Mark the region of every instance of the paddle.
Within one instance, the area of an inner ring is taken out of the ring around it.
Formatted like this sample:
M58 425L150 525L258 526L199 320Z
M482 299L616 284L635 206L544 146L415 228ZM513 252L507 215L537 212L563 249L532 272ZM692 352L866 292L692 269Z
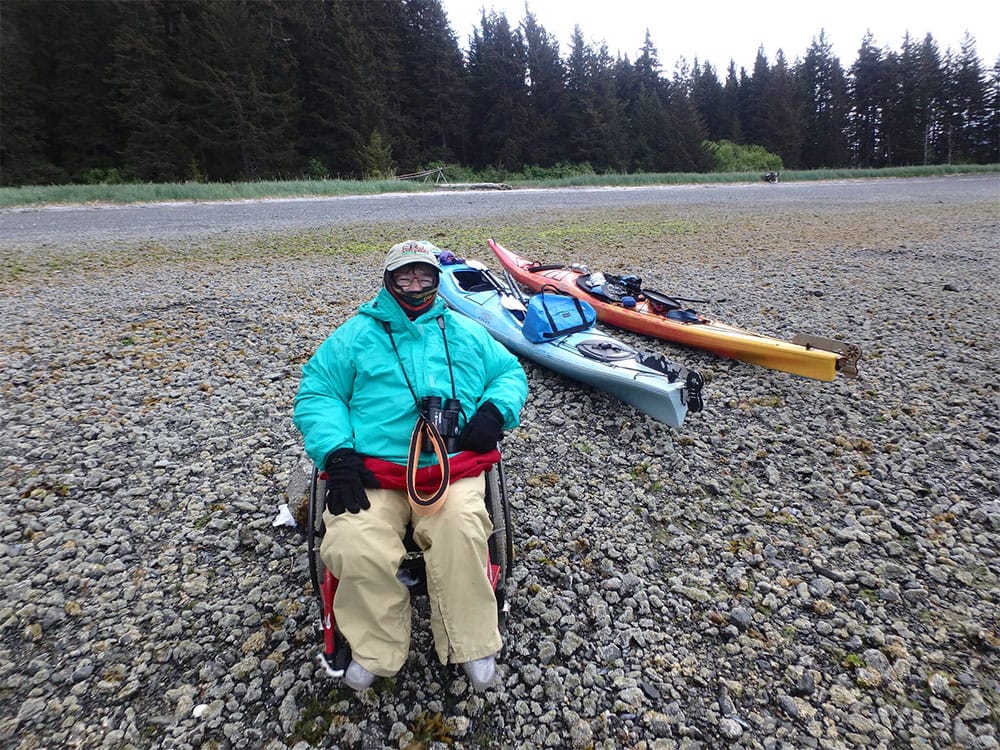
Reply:
M509 271L505 269L504 272L504 276L510 289L522 304L526 304L527 300L520 287L511 275Z
M511 291L504 285L486 265L481 262L474 259L466 259L466 265L476 270L480 271L484 279L492 285L499 295L501 306L512 312L519 312L524 313L526 310L524 303L513 295Z

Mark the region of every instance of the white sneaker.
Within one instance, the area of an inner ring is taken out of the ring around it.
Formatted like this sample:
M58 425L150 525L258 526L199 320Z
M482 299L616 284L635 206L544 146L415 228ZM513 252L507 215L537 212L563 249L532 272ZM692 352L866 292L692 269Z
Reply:
M356 691L362 691L370 687L376 679L376 675L369 671L352 659L345 672L343 678L344 683Z
M494 680L496 676L496 659L494 654L461 664L473 688L478 691L485 690Z

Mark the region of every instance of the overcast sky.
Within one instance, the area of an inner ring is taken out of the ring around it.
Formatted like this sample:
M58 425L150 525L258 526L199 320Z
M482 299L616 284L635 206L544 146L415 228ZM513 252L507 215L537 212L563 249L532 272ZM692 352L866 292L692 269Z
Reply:
M906 33L920 42L930 32L943 54L949 47L958 52L967 30L976 40L976 49L986 69L991 69L1000 53L1000 6L995 0L949 0L942 2L883 0L782 0L758 2L743 0L716 0L712 2L693 2L689 0L529 0L528 6L540 25L559 42L562 57L567 56L574 25L579 25L586 41L595 47L605 41L613 58L620 53L634 62L648 28L665 74L673 73L678 59L709 61L723 79L731 59L750 72L760 46L771 64L780 48L790 64L803 56L822 29L845 69L855 61L863 36L870 29L877 47L898 51ZM461 47L468 50L468 39L479 24L483 8L503 12L514 27L525 18L525 0L441 0Z

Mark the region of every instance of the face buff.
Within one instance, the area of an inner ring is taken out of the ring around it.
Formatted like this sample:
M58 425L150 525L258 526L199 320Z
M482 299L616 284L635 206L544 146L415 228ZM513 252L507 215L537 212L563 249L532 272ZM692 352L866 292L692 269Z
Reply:
M393 271L385 271L383 280L386 288L410 319L414 319L431 307L439 286L438 270L429 264L412 264ZM425 268L433 273L433 283L428 288L418 288L416 284L411 284L405 289L396 282L395 277L397 273L411 271L415 265L422 266L421 271Z

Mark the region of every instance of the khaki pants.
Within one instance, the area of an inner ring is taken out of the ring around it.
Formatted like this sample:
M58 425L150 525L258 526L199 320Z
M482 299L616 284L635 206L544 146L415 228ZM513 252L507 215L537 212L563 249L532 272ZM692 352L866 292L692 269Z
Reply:
M429 517L412 515L404 491L373 489L366 490L372 508L353 514L346 512L335 517L325 511L326 532L320 549L324 564L339 581L333 605L337 626L352 648L352 658L375 675L392 676L404 665L408 654L411 626L409 590L395 577L406 551L402 541L408 523L413 523L415 542L423 549L431 611L431 625L436 651L441 663L462 663L499 652L502 644L498 629L496 599L487 576L487 540L492 528L484 501L485 483L484 475L455 481L441 510Z

